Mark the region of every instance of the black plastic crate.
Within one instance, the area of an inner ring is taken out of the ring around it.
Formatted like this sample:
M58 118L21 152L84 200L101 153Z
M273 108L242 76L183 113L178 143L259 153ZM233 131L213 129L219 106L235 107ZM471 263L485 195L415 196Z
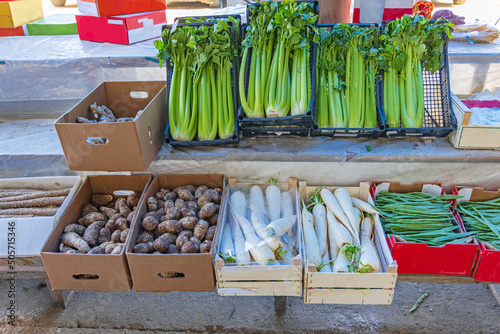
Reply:
M243 137L267 137L272 136L277 137L282 136L291 137L289 136L304 137L308 137L310 128L302 128L290 126L281 126L279 127L242 127L241 132Z
M226 145L235 144L239 143L238 117L238 106L237 71L237 57L233 58L232 79L233 104L235 120L235 129L232 138L222 139L217 138L213 140L199 141L196 136L192 141L181 141L173 140L170 134L168 122L165 132L165 142L172 146L186 147L193 146L203 146ZM173 73L170 59L169 61L168 59L166 68L167 74L167 100L170 95L171 78ZM216 22L200 22L196 23L179 23L178 27L187 26L214 25ZM229 22L231 29L231 36L233 43L235 40L235 36L232 22ZM172 28L171 26L164 25L163 30ZM167 102L167 116L169 111L169 105Z
M384 134L384 132L386 125L386 121L381 102L380 77L377 75L375 84L376 88L377 114L377 120L378 128L319 128L314 117L314 124L309 135L314 136L340 137L369 138L375 139ZM356 23L355 22L347 25L355 25L363 27L379 26L378 24ZM318 24L318 28L332 28L338 24ZM317 111L317 104L313 110Z
M457 127L457 121L451 106L451 95L449 77L448 44L449 41L447 36L443 34L444 43L441 48L441 52L444 56L439 70L432 74L424 70L422 72L424 95L424 118L422 128L389 127L387 124L383 136L390 137L419 136L422 137L445 137ZM383 110L383 78L379 83L381 109ZM383 21L382 28L386 25Z

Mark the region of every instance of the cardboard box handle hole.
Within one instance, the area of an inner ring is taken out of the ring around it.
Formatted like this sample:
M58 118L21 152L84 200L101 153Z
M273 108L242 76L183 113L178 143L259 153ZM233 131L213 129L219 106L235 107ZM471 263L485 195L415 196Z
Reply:
M116 196L128 196L134 193L134 191L130 190L117 190L112 193Z
M160 273L159 272L158 277L163 278L180 278L185 277L185 274L176 272L169 272L167 273Z
M87 139L86 137L86 142L91 145L105 145L109 143L109 141L107 138L103 137L88 137Z
M151 146L153 144L152 135L151 128L152 127L148 126L148 130L150 141Z
M95 280L99 279L99 277L98 275L86 274L79 274L77 275L73 275L73 279L80 280Z
M131 91L130 94L131 98L136 99L143 99L148 98L149 94L145 91Z

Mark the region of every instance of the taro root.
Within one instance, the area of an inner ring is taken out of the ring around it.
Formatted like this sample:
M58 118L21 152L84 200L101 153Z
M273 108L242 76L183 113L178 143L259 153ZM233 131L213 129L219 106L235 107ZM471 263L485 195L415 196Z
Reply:
M169 189L165 188L161 188L160 191L161 192L164 194L168 193L171 191Z
M135 192L129 195L128 196L126 202L127 200L127 205L130 207L136 207L138 204L140 199L140 195Z
M91 212L78 220L78 223L86 227L90 226L93 223L97 221L103 221L107 220L104 214L97 212Z
M81 236L83 236L84 233L86 229L84 226L77 224L68 224L64 229L64 233L74 232Z
M90 203L86 203L82 205L81 215L82 217L85 216L90 213L94 212L98 212L98 210L95 206Z
M183 187L185 188L184 189L188 190L189 192L194 193L196 189L197 188L192 185L187 185Z
M108 220L105 226L107 228L111 230L112 231L114 231L116 228L116 221L111 219L109 220Z
M120 230L116 230L112 233L111 238L111 240L116 243L119 243L120 241L121 232Z
M177 254L179 253L179 249L175 246L176 245L170 244L168 249L167 254Z
M85 230L85 231L83 235L83 239L87 242L90 247L93 247L97 245L100 230L104 227L105 224L104 221L97 221L93 223Z
M212 225L217 225L218 219L218 214L216 213L211 217L209 218L208 222Z
M176 220L180 217L181 211L182 210L178 207L171 207L165 211L165 216L167 220Z
M176 241L176 245L180 250L184 244L190 241L190 240L187 236L183 235L179 235L179 236Z
M164 233L168 232L171 233L178 233L182 230L182 226L180 222L176 220L168 220L163 222L158 225L158 229Z
M180 208L181 209L186 207L186 204L184 200L180 199L176 199L174 204L175 206Z
M129 229L128 228L124 230L120 233L120 242L125 243L129 232Z
M118 213L118 211L114 209L103 206L104 207L100 207L100 211L106 215L109 218L113 217L114 215Z
M169 248L169 244L166 238L159 237L160 238L156 239L153 243L153 246L155 250L162 253L166 253L167 252Z
M150 234L146 233L142 233L137 237L136 244L149 242L153 242L154 241L154 237Z
M120 213L123 217L127 217L131 212L132 211L130 207L127 204L127 202L125 198L118 198L115 205L115 209L120 212Z
M158 227L156 228L152 231L154 237L158 237L164 234L164 232L162 232Z
M98 246L93 248L86 254L106 254L106 252L105 248Z
M197 211L199 208L196 202L194 201L190 201L186 202L186 205L187 209L191 209L192 210Z
M156 198L152 197L149 197L147 200L147 208L149 212L153 211L157 211L158 207Z
M144 218L142 222L142 226L145 230L149 231L153 231L159 224L159 221L154 217L152 216L148 216Z
M212 195L208 192L206 192L201 196L199 197L197 201L198 207L202 208L202 207L208 203L210 203L212 199Z
M206 220L214 215L216 211L216 208L214 203L207 203L206 205L202 207L198 214L198 216L201 220L202 219Z
M204 186L198 186L200 187L196 188L195 192L194 196L195 194L195 199L197 199L201 197L208 189L208 187L203 185Z
M200 219L194 229L193 235L199 239L199 240L203 240L206 233L206 232L210 226L210 224L204 220L202 220Z
M199 239L193 236L194 237L192 237L188 240L190 241L197 244L199 247L201 243L201 241Z
M194 217L185 217L179 220L183 228L187 230L193 229L196 225L198 221L198 218Z
M193 195L189 190L185 189L179 189L178 193L178 197L183 200L186 201L190 201L194 200L194 196Z
M158 220L160 220L162 216L158 211L151 211L153 212L149 212L144 215L143 218L144 219L145 217L152 216Z
M181 253L199 253L200 251L200 250L199 246L195 243L190 241L191 242L187 242L182 246L181 251Z
M213 241L214 237L215 237L216 227L217 226L210 226L207 230L206 234L205 235L205 240Z
M165 193L160 191L156 193L155 198L158 200L163 200L165 195Z
M160 236L161 238L165 238L168 242L170 244L174 244L176 243L177 235L172 233L167 233L169 232L165 233Z
M84 239L74 232L70 232L62 235L62 243L66 246L77 249L80 253L87 253L91 248L88 244Z
M91 203L96 207L100 207L105 206L111 202L113 201L113 196L108 194L94 194L91 199Z
M170 208L175 206L175 204L173 200L166 200L165 203L164 207L165 211L165 212Z
M182 210L181 208L181 213L182 217L197 217L196 211L190 209L184 208Z
M129 223L126 218L120 217L116 222L116 229L122 231L129 228Z
M212 243L213 242L209 240L205 240L200 246L200 253L210 253Z
M177 199L177 195L173 192L170 192L166 193L164 197L165 201L170 201L168 200L175 201Z
M179 231L179 236L184 235L188 237L190 239L192 236L193 238L193 232L190 230L185 230L187 229L183 230L180 233Z
M153 253L155 249L154 250L153 244L152 242L148 242L146 243L142 243L138 244L133 247L133 252L136 253Z
M178 193L180 189L184 189L186 187L184 186L180 186L175 188L172 190L173 193L178 196Z

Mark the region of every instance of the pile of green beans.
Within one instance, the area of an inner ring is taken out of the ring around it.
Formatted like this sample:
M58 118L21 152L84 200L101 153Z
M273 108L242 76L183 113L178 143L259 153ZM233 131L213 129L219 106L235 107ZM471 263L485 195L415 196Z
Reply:
M454 223L453 213L450 209L452 199L460 198L460 196L448 195L442 195L436 196L420 192L402 193L382 192L377 195L375 201L375 205L381 214L381 221L387 234L397 235L409 242L425 243L430 246L441 246L445 244L464 243L469 239L472 233L456 232L460 229Z
M456 209L460 214L464 223L466 230L475 234L476 238L480 241L486 242L494 246L495 248L500 249L500 198L482 202L458 202Z

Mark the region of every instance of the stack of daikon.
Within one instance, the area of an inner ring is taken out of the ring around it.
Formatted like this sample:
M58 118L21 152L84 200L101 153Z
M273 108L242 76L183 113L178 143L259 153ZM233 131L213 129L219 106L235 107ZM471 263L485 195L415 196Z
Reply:
M294 203L294 192L282 191L275 180L271 178L270 184L266 186L253 185L248 189L241 187L232 190L229 199L228 219L223 228L220 245L219 253L226 262L234 262L238 265L247 265L251 264L270 265L290 264L297 251L295 247L298 237L298 227L294 228L297 221L296 209Z
M380 265L379 259L373 242L374 238L374 218L370 215L379 213L371 205L359 199L351 197L347 189L343 188L338 188L333 192L321 186L311 197L311 204L306 207L303 202L302 219L304 234L305 252L307 260L314 264L319 272L352 272L367 273L378 272Z

